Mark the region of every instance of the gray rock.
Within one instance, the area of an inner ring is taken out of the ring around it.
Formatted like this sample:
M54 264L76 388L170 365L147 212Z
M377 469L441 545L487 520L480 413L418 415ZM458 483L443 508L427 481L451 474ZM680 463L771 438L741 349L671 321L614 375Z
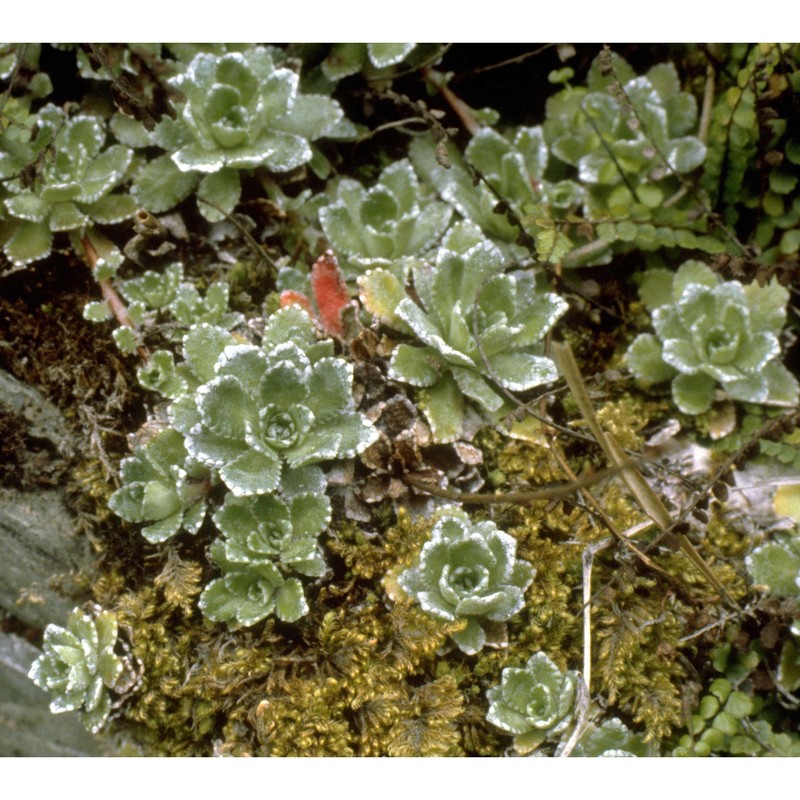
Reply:
M65 454L72 450L69 433L59 409L41 395L37 390L21 382L3 370L0 370L0 403L21 420L25 426L29 436L50 441L60 453Z
M60 490L46 490L26 492L0 487L0 551L3 555L0 565L0 606L14 616L29 625L42 628L51 621L61 624L73 607L88 598L68 594L65 590L71 576L80 570L90 568L92 563L91 551L87 539L75 535L73 519L65 505Z
M77 711L55 715L49 711L49 695L37 687L26 675L40 650L18 636L0 632L0 757L15 756L94 756L103 754L99 742L84 728Z
M88 598L71 596L68 588L71 574L91 568L92 556L88 541L75 535L73 519L64 502L62 492L56 489L45 489L25 491L10 487L0 487L0 580L0 608L29 625L42 628L50 622L61 623L73 607ZM17 418L27 437L49 441L52 445L53 460L72 451L67 425L59 410L35 390L0 369L0 406Z

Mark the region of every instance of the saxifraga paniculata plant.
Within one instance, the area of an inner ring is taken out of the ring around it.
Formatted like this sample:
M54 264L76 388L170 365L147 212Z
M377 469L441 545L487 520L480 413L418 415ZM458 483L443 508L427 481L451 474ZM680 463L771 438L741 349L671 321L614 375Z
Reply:
M390 364L390 377L422 389L419 402L430 424L435 439L440 442L452 441L461 435L465 416L464 398L469 398L490 415L499 415L506 401L500 389L521 392L552 381L557 377L554 362L542 354L542 339L568 307L558 295L538 290L531 272L506 273L503 256L495 245L483 240L460 252L442 247L438 252L435 265L415 260L411 268L417 300L407 295L405 285L387 269L372 270L359 280L362 301L367 309L387 325L417 338L422 343L401 343L394 349Z
M137 204L130 195L114 191L125 181L133 156L132 150L117 143L105 147L107 137L104 124L99 118L87 115L77 115L68 119L64 112L52 105L48 105L37 113L38 134L28 148L29 162L41 158L43 166L33 186L27 186L22 177L16 176L7 185L10 195L5 200L6 219L1 224L0 231L4 252L13 264L22 265L44 258L52 251L54 233L71 232L81 234L94 225L114 224L134 215Z
M754 283L745 287L737 281L724 282L703 262L689 260L674 273L661 269L650 270L645 275L640 290L642 300L651 312L656 335L645 333L638 335L628 350L627 363L635 377L648 385L671 381L672 399L682 412L695 415L707 411L713 403L718 385L728 399L774 405L794 405L798 399L798 383L780 361L780 336L786 321L787 290L774 281L762 287Z
M758 546L745 559L747 569L756 585L766 588L771 595L787 599L787 608L793 608L794 619L789 630L789 635L783 645L775 677L777 685L785 692L794 693L800 688L800 528L795 530L778 532L771 540Z
M553 158L550 173L574 178L584 189L583 212L587 219L607 222L620 221L622 226L612 227L599 238L609 241L633 242L648 250L655 244L669 246L681 241L682 233L688 246L696 246L701 242L718 251L707 236L699 240L690 232L695 226L691 219L698 203L691 192L681 192L683 179L703 164L708 149L695 133L698 126L698 105L693 94L682 91L676 67L670 62L654 65L642 76L637 76L631 66L618 54L608 51L599 54L590 67L585 87L568 87L548 98L543 129L545 140ZM604 263L611 259L609 248L593 263ZM659 226L667 228L663 241L659 240Z
M134 671L129 657L115 652L118 636L118 624L111 612L100 611L93 617L76 608L68 616L66 627L50 624L44 631L43 653L33 663L29 675L35 684L52 695L49 711L56 713L78 710L87 729L95 734L104 727L111 713L112 701L109 691L121 690Z
M573 708L576 694L577 674L573 670L562 673L544 652L536 652L527 662L523 668L503 668L500 685L490 688L487 692L489 707L487 720L503 730L514 735L514 748L521 754L528 754L546 740L553 740L566 731L573 719Z
M310 577L321 577L327 570L316 539L329 524L331 513L330 503L325 495L323 482L315 491L298 493L285 502L275 495L236 497L229 493L222 507L214 516L214 522L225 537L212 544L211 555L224 574L207 586L200 598L199 607L208 618L227 623L233 627L252 625L274 612L282 621L294 622L309 611L301 582L288 574L295 573Z
M550 155L540 126L518 128L507 135L487 127L475 134L466 147L463 158L453 147L447 151L451 166L446 169L437 161L435 144L431 138L417 138L410 147L410 157L418 173L434 184L441 196L463 216L480 227L486 236L512 255L527 255L518 242L521 230L498 211L498 196L512 206L525 222L526 232L537 237L537 249L543 258L556 259L573 248L570 240L562 234L556 239L550 223L551 217L559 217L581 205L585 190L572 179L553 182L544 179ZM477 183L469 166L476 168L485 180ZM560 249L557 254L554 249L557 245Z
M438 242L450 222L453 210L446 204L426 196L408 160L404 159L388 165L381 173L375 185L368 189L352 179L343 178L337 185L335 201L320 210L320 220L326 236L340 256L346 256L345 270L354 275L375 267L391 267L392 263L406 256L422 255Z
M210 483L209 470L188 456L182 435L170 428L161 432L145 445L137 447L133 455L122 460L120 474L123 485L110 497L109 506L117 515L130 522L148 522L142 529L143 536L152 543L162 542L176 534L181 529L195 534L206 516L206 497Z
M330 521L331 509L321 462L355 456L373 442L377 434L371 423L355 409L352 393L352 366L334 355L331 340L317 341L312 317L295 305L275 312L266 322L260 346L236 343L226 330L204 323L192 326L184 338L184 362L176 368L171 360L167 370L176 380L175 400L168 411L173 427L163 431L122 463L123 486L111 497L111 509L130 522L151 522L141 532L153 543L163 542L182 528L194 534L204 519L207 495L219 479L230 492L213 519L224 536L212 545L211 557L225 574L205 588L199 606L209 618L238 626L251 625L274 612L284 621L293 622L308 611L301 582L288 573L319 578L327 569L316 539Z
M285 67L276 67L268 50L256 46L243 53L228 53L221 56L210 53L198 53L183 73L169 80L172 86L184 95L185 100L177 104L178 118L164 117L153 132L153 142L169 153L150 162L135 179L133 191L139 202L154 212L167 210L196 190L199 198L205 198L230 213L238 202L241 192L240 170L264 169L274 173L285 173L312 161L314 153L310 142L324 136L349 136L355 131L344 119L339 103L327 96L300 94L298 74ZM223 218L218 210L201 202L198 210L211 221Z
M355 409L352 393L352 365L333 355L331 340L316 342L311 318L297 306L279 310L268 320L261 346L245 344L226 347L214 366L214 377L198 388L193 398L195 406L185 405L182 426L190 456L218 472L224 484L236 496L268 494L310 482L315 485L320 462L353 457L377 438L373 425Z
M430 540L423 545L415 564L398 575L398 583L406 594L418 602L425 612L445 620L466 620L466 627L450 636L460 650L468 654L478 653L488 642L487 629L505 622L524 607L524 592L533 581L536 571L529 563L516 557L517 541L490 521L472 522L464 511L455 507L445 507L433 527Z

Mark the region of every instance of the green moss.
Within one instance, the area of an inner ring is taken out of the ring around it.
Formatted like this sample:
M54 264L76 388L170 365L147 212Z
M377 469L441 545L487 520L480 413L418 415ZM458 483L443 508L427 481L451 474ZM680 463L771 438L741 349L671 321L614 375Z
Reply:
M609 704L623 712L645 728L647 740L659 740L668 735L672 728L682 724L681 685L686 678L686 670L682 661L676 657L683 628L680 608L664 610L663 589L655 580L631 575L626 581L617 583L612 594L594 616L594 637L597 649L595 672L596 689L608 698Z

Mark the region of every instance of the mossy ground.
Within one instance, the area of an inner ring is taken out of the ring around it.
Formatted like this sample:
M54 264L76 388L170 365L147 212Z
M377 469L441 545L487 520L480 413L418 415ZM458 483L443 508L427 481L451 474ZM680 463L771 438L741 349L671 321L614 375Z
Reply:
M499 502L466 507L477 518L490 518L517 539L519 556L537 568L523 612L507 623L508 646L466 657L447 640L462 625L434 619L404 599L395 582L430 535L431 522L394 508L388 500L372 508L369 523L335 518L322 544L332 573L309 590L310 613L294 626L270 620L236 633L203 619L195 604L198 594L214 575L205 552L214 535L209 522L196 536L178 535L167 548L147 545L134 527L109 514L106 501L116 487L118 462L128 451L127 437L145 422L157 399L138 388L134 360L119 355L104 327L83 321L81 307L98 294L87 268L68 254L56 253L46 263L3 277L0 298L0 366L43 393L63 412L75 446L71 454L56 453L0 414L2 483L19 487L66 486L80 535L89 535L97 553L98 573L82 582L87 596L115 612L144 677L120 707L110 734L150 755L489 756L504 754L510 740L486 722L485 689L498 683L504 666L521 666L534 652L545 651L562 669L579 667L590 635L593 668L590 692L604 715L619 717L663 754L671 753L705 687L716 675L710 659L737 619L742 621L733 649L743 653L757 640L763 652L762 666L750 676L749 690L775 700L774 667L794 611L752 592L743 561L752 543L717 501L710 506L708 522L695 522L688 536L740 609L735 614L704 577L652 530L632 540L648 559L611 536L597 508L623 533L645 522L645 515L614 475L570 496L524 504ZM638 453L671 412L667 396L641 392L622 371L621 355L644 321L633 283L618 276L642 265L628 255L611 267L573 272L570 283L597 296L588 305L578 296L562 330L577 356L601 424L627 449ZM483 451L483 473L501 494L560 483L606 466L600 448L560 432L548 432L528 420L523 433L507 424L483 427L473 441ZM235 254L233 306L253 317L277 305L269 273L233 226L223 236L224 247ZM297 218L275 218L257 198L245 197L243 208L271 250L307 257L308 237ZM339 153L338 170L385 162L399 144L394 134ZM189 273L200 282L215 273L220 246L193 235L182 247ZM547 411L560 425L583 431L574 402L562 391L545 401ZM356 93L343 102L348 112L376 127L393 104L361 102ZM643 467L654 488L673 484L681 468L667 457ZM486 93L513 122L518 93L506 109L487 81L474 89L471 77L461 87L476 107ZM596 547L591 576L591 630L584 629L584 592L587 549ZM454 70L481 63L487 53L459 50L451 56ZM772 702L773 728L790 731L795 712ZM697 54L690 49L676 52L692 81L698 77ZM650 50L633 47L625 55L634 63L649 63ZM711 475L692 475L699 490L709 496ZM709 443L693 420L681 418L686 431ZM596 52L586 46L577 55L584 68ZM542 96L530 107L530 119L541 113ZM420 92L409 78L398 87ZM129 231L115 231L122 244Z

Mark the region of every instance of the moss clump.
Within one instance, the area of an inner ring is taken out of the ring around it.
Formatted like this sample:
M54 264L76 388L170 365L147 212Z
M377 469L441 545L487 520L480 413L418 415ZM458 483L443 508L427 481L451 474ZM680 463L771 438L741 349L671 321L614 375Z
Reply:
M624 396L618 400L606 402L598 408L596 412L597 418L604 430L613 435L622 448L637 451L641 450L644 440L640 433L651 421L653 414L650 404L631 396Z
M596 643L596 664L594 673L598 691L608 698L608 702L645 727L647 740L659 740L668 735L672 728L682 723L681 685L686 678L686 671L682 661L676 657L679 649L679 639L683 632L682 609L676 602L665 608L663 586L656 580L636 575L629 569L626 576L605 593L593 618L593 636Z
M382 535L368 534L350 522L346 522L338 527L326 544L329 551L341 557L346 565L349 577L368 581L385 574L393 567L403 568L409 565L424 542L430 535L432 524L424 519L413 520L405 510L399 509L395 523L386 528Z
M259 745L258 755L289 756L354 756L353 735L343 713L345 706L338 683L333 677L319 680L304 678L291 678L283 681L256 706L254 717L256 734Z

